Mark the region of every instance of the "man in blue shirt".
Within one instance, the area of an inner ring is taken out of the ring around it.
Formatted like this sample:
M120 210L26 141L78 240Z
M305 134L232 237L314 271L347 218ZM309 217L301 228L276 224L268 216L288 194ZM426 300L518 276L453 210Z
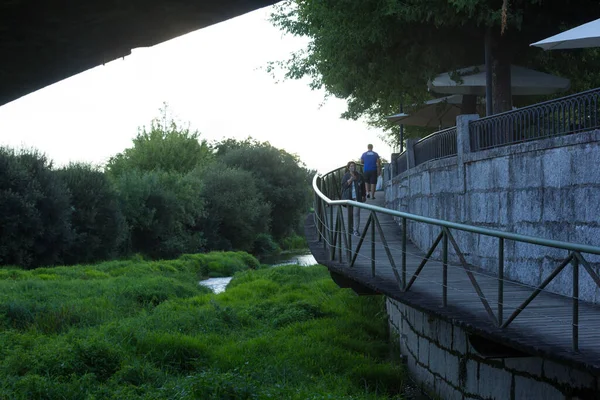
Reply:
M375 192L377 180L378 175L381 168L381 161L379 155L373 151L373 145L368 143L368 151L362 154L361 159L362 164L363 162L363 174L366 184L367 198L375 199Z

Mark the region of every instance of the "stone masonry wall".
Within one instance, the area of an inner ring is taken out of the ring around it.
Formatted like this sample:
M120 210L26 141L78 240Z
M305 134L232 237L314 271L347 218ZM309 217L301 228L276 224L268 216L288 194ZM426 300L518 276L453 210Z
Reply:
M501 147L479 152L470 152L468 148L468 124L460 121L460 116L456 127L459 138L459 155L428 162L408 170L385 183L386 206L393 209L440 219L555 240L600 246L600 134L598 130ZM505 240L505 274L507 278L537 286L568 255L567 251ZM452 230L468 262L491 272L497 273L498 239ZM408 232L412 241L424 251L428 250L441 228L420 223L408 223ZM600 303L600 290L582 267L580 274L580 299ZM548 290L565 295L572 294L572 269L568 267L548 286ZM584 255L599 272L600 257ZM451 259L458 260L454 254ZM439 250L433 256L439 256Z
M534 399L553 400L584 400L597 398L600 380L586 372L542 358L534 357L495 359L483 359L470 344L466 332L459 327L388 298L386 304L392 336L398 339L401 353L406 356L408 369L424 390L446 400L490 399L507 400L530 400Z

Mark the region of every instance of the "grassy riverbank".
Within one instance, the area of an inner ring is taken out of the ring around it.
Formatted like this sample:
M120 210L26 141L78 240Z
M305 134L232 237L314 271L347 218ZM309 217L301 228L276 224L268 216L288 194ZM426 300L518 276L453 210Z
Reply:
M184 256L177 260L156 262L120 261L92 265L31 270L0 269L0 398L15 399L375 399L399 398L404 373L398 362L388 362L389 348L386 339L386 325L382 299L377 297L359 297L336 287L324 267L284 267L250 270L257 267L256 259L241 253L215 253L208 255ZM242 270L235 275L226 293L215 295L196 283L201 277L224 275Z

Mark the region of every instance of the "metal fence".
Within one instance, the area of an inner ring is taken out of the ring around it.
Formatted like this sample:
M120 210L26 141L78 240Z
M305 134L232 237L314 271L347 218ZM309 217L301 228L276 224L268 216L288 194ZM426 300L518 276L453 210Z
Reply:
M565 135L600 128L600 87L591 90L537 104L469 122L469 129L471 152L543 138Z
M445 158L456 155L457 153L457 132L456 127L452 127L431 134L415 143L414 147L415 165L419 165L427 161Z
M442 306L447 308L448 302L447 297L450 286L448 282L448 271L450 267L463 269L476 292L475 303L479 299L493 325L502 329L508 327L547 286L565 270L572 274L571 291L572 312L568 317L571 321L572 349L578 351L579 344L579 284L581 271L585 271L590 279L600 288L600 277L587 259L588 255L600 255L600 247L551 240L436 219L398 211L349 200L338 200L345 167L341 167L322 176L315 174L312 185L314 192L314 220L318 238L330 260L343 264L352 269L356 262L363 243L370 248L367 253L373 277L376 273L376 244L381 244L389 262L383 267L392 269L399 288L404 292L409 291L438 246L442 245L442 286ZM566 256L558 261L547 277L537 285L532 286L520 284L531 289L529 296L506 313L505 306L505 294L511 296L511 292L505 293L505 242L525 243L550 248L566 250ZM497 242L496 246L497 271L495 278L496 306L492 307L492 300L484 293L478 281L488 276L479 273L467 261L454 236L467 233L494 238ZM437 226L441 230L419 265L413 272L407 270L407 221ZM386 214L401 221L401 234L400 265L397 269L394 254L398 251L389 246L379 219ZM353 206L369 211L369 216L358 238L358 243L353 244ZM449 252L451 248L460 260L458 267L449 264Z

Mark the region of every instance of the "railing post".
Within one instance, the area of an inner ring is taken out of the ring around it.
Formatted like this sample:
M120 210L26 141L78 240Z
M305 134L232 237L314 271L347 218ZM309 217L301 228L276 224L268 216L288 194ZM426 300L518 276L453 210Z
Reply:
M330 226L329 232L330 244L329 242L330 254L330 260L333 260L335 256L335 249L334 245L335 241L335 236L336 234L334 229L333 218L333 210L334 206L330 206L329 209L330 209L329 218L329 228Z
M406 154L407 170L409 170L414 167L415 167L416 163L415 162L415 155L414 146L417 140L413 139L407 139L406 142Z
M406 288L406 258L407 236L407 223L406 218L403 217L402 220L402 265L402 287L404 291Z
M579 317L579 260L577 257L573 257L572 263L573 269L573 281L572 304L572 308L573 312L572 319L572 329L573 351L578 352L578 347Z
M503 296L504 292L503 288L504 284L504 238L499 238L498 257L498 310L498 326L501 326L503 322Z
M347 207L348 222L347 227L347 235L348 239L347 242L348 246L347 253L347 259L348 265L351 261L352 255L352 248L353 224L353 207L349 205Z
M448 235L446 231L447 228L444 228L443 237L443 252L442 256L443 268L443 307L447 307L447 284L448 262Z
M371 232L371 267L372 277L375 277L375 218L373 214L375 214L374 210L371 213L372 217Z
M321 210L322 202L319 196L315 194L315 209L314 211L317 216L316 227L318 235L318 240L320 243L322 234L321 227L321 219L320 221L321 214ZM320 191L321 187L321 177L317 177L317 186Z

